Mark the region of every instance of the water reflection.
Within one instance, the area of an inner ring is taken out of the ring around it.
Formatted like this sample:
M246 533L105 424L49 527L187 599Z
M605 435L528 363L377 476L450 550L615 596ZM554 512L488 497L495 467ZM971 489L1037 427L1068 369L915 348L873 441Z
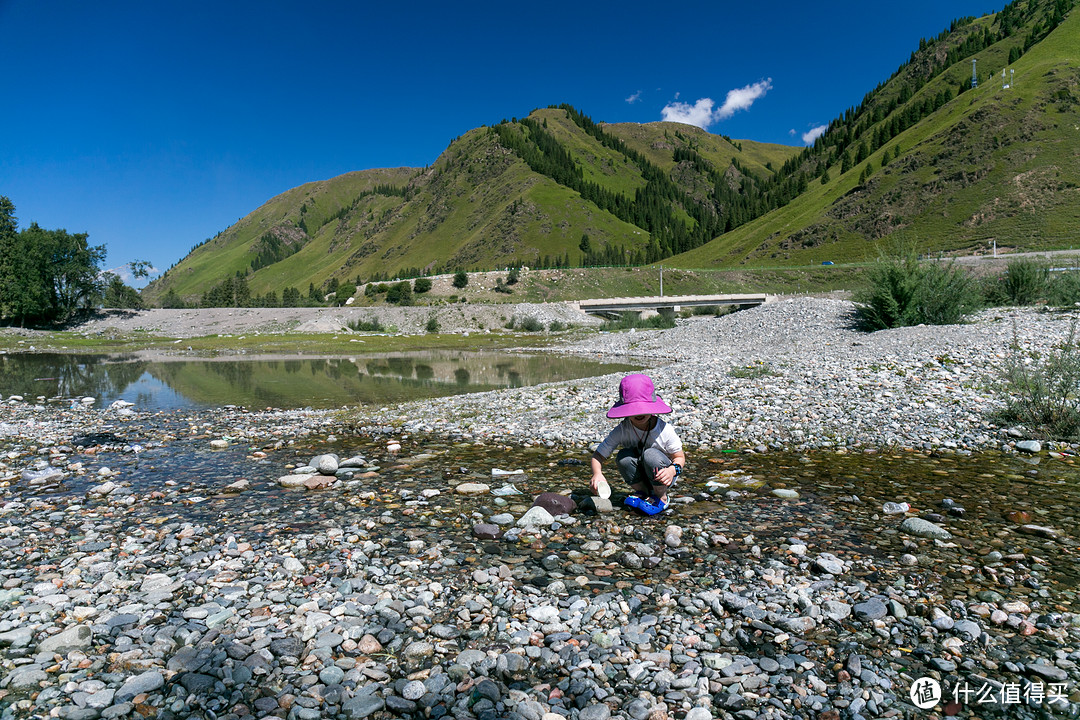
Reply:
M424 398L573 379L630 370L637 366L596 362L575 357L520 355L497 352L424 351L420 352L344 357L263 357L202 359L60 354L0 355L0 395L68 399L90 396L105 404L124 399L141 409L164 410L232 405L286 408L308 407L325 408L359 404L386 405Z

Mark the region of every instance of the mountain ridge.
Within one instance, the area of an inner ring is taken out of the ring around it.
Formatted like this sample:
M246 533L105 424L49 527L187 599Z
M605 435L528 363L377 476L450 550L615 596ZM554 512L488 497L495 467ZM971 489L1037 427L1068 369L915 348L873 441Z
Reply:
M808 148L735 140L678 123L601 123L566 105L537 109L525 117L474 129L455 139L429 167L365 170L302 185L277 196L200 246L143 291L151 302L173 291L191 302L227 276L241 274L255 294L288 287L323 289L333 284L516 265L640 264L659 261L683 267L778 265L872 258L884 242L910 243L927 252L978 251L992 243L1045 247L1060 244L1080 227L1075 207L1080 179L1080 143L1069 127L1080 127L1077 50L1066 40L1080 35L1074 0L1017 0L993 15L960 19L937 37L921 41L909 61L830 123L825 133ZM970 59L995 70L1008 66L1017 71L1014 88L970 87Z

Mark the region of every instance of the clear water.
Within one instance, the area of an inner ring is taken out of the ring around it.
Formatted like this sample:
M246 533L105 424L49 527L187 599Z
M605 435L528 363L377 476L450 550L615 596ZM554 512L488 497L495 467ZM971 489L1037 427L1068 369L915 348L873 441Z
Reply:
M121 399L148 411L208 408L235 405L256 408L324 408L361 405L390 405L411 400L529 385L627 371L638 366L604 363L575 357L497 352L426 351L418 352L342 357L304 357L292 356L150 360L134 356L47 354L0 355L0 395L69 399L94 396L99 407Z

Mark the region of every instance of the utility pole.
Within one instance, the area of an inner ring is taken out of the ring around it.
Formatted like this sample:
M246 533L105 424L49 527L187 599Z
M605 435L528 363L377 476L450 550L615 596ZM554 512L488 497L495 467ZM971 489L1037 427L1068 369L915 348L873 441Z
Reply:
M659 267L660 271L660 297L663 297L663 268L662 263Z

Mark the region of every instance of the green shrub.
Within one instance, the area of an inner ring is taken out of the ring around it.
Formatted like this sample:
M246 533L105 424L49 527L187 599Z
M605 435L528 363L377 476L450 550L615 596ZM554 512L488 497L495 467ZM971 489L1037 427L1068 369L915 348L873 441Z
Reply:
M506 294L511 294L515 291L503 284L501 277L494 288L495 292Z
M1045 433L1047 437L1057 439L1075 439L1080 433L1080 349L1076 341L1076 326L1074 322L1065 341L1045 356L1026 350L1014 339L997 387L1005 403L1000 419L1007 423L1020 423L1029 430Z
M459 270L454 274L452 283L454 287L461 289L465 288L468 284L469 280L467 273L463 270Z
M565 330L566 326L562 322L558 321L553 321L548 325L548 330L552 332L559 332Z
M510 330L514 330L516 326L516 319L513 317L511 317L508 322L505 323L504 328Z
M533 317L527 317L521 321L520 328L521 329L527 332L538 332L543 330L544 326L541 321Z
M384 327L377 318L372 317L365 320L357 320L348 323L348 327L354 331L363 332L380 332L384 330Z
M436 316L432 315L427 321L425 328L427 333L438 333L440 329L440 324Z
M869 286L855 294L856 318L867 331L923 324L934 325L954 324L963 320L965 316L981 307L981 298L972 277L962 268L954 263L942 264L931 261L920 261L914 251L880 259L868 272Z
M349 283L339 285L334 299L334 303L339 306L344 306L349 298L353 297L357 290L356 286Z
M1080 270L1068 270L1058 274L1051 279L1047 302L1054 307L1065 307L1080 303Z
M735 378L746 379L755 379L778 375L767 362L761 361L749 365L733 367L728 371L728 375Z
M519 280L520 269L516 267L514 268L510 268L506 280L506 285L512 285L516 284Z
M386 294L386 301L390 303L395 303L399 305L406 306L413 304L413 293L411 284L407 281L400 281L389 288Z
M414 280L413 287L413 291L417 294L425 293L430 291L432 287L432 281L428 278L418 278Z
M1004 273L989 280L984 292L987 302L991 305L1028 306L1047 299L1050 293L1051 281L1049 267L1042 263L1025 258L1010 261Z

